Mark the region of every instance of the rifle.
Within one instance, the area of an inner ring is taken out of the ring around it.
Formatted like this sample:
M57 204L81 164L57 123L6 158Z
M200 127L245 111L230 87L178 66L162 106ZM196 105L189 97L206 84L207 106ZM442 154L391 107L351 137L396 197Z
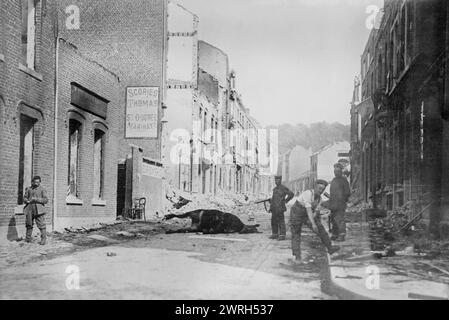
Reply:
M254 204L255 204L263 203L264 205L264 209L265 207L266 212L270 212L267 208L267 207L266 203L269 202L271 202L271 198L269 198L267 199L259 200L254 202Z

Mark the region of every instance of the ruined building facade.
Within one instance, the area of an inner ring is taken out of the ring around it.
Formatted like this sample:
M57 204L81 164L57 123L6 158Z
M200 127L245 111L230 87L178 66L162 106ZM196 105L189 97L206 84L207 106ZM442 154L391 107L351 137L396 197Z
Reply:
M448 53L449 35L448 31L449 5L448 1L432 0L427 1L411 0L401 1L391 0L385 2L383 13L378 29L373 29L361 58L361 75L355 82L354 94L351 110L351 174L352 188L358 197L378 208L392 210L408 205L410 218L424 211L423 221L428 223L430 234L437 236L448 234L449 210L448 206L449 176L448 169L449 161L447 143L449 136L449 118Z

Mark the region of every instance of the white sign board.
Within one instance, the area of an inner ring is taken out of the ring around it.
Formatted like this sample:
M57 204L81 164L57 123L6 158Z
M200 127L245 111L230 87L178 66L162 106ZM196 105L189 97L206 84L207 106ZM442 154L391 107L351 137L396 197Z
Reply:
M159 95L159 87L127 87L126 92L126 111L125 138L158 138L158 117Z

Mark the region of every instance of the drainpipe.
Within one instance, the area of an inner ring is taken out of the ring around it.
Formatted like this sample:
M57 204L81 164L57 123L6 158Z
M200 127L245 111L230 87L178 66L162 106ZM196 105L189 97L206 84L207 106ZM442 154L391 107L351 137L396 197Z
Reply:
M55 20L54 24L55 30L55 73L54 92L55 96L54 107L54 158L53 187L53 202L52 225L52 230L56 229L55 228L55 224L57 207L58 200L57 202L57 170L58 164L57 160L58 150L58 99L59 83L58 79L59 67L59 35L58 22L59 24L58 16L58 12L57 5L55 2L54 7L54 14Z
M378 106L376 102L374 105L373 119L374 123L374 162L373 160L374 166L374 172L373 176L374 180L373 193L372 201L373 205L373 208L376 209L378 208L377 203L377 185L378 187L377 180L377 171L378 173L377 166L379 165L377 162L378 147L377 130L377 110Z

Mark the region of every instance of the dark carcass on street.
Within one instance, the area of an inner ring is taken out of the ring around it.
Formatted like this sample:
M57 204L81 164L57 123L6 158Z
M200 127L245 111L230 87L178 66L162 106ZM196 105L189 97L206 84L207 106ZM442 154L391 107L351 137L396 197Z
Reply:
M260 224L250 225L244 224L238 217L233 214L213 209L200 209L192 211L180 215L170 214L166 215L164 219L167 220L174 218L190 218L192 223L190 227L165 231L168 233L201 232L205 234L232 233L258 233L257 228Z

